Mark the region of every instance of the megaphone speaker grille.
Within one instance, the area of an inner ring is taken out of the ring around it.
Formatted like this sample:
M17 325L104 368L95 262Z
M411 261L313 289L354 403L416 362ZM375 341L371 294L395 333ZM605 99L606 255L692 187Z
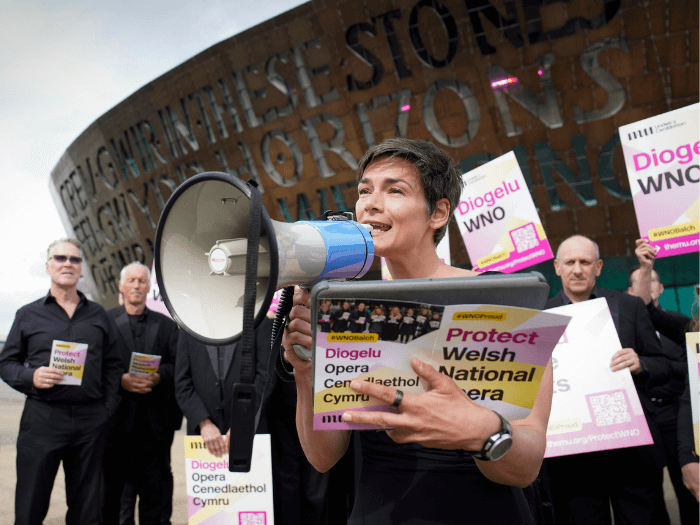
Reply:
M245 275L227 275L212 271L208 255L219 240L246 239L251 191L258 190L225 173L210 172L195 176L178 187L169 200L159 221L155 246L156 272L162 295L168 309L182 328L201 341L210 344L228 344L240 338L243 327L243 306ZM266 276L257 278L255 325L259 323L265 315L275 289L277 270L276 244L270 219L263 208L261 237L275 253L264 261L273 267L260 272Z

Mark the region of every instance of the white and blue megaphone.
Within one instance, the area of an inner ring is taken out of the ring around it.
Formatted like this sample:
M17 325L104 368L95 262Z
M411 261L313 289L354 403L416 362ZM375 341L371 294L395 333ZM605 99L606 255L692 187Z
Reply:
M209 172L194 176L180 185L170 198L160 218L155 239L155 269L162 297L168 309L179 326L202 343L213 345L225 345L238 341L244 328L243 313L246 288L249 225L252 198L261 199L256 186L224 173ZM370 269L375 254L369 228L351 220L305 221L286 223L273 221L261 206L258 250L257 275L253 276L255 293L255 312L253 329L262 321L277 290L294 285L309 287L323 280L360 278Z

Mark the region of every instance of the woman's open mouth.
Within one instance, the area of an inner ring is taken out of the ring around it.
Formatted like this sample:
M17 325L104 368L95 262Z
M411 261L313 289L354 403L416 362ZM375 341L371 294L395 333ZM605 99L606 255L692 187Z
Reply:
M373 238L374 236L390 230L391 226L381 223L369 222L364 224L371 226L372 228L371 234L372 234Z

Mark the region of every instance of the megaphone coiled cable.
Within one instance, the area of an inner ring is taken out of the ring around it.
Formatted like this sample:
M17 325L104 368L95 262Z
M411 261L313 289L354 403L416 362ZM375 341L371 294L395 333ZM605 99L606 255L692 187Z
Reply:
M280 379L287 382L295 382L293 371L289 371L284 363L283 350L281 346L282 335L287 321L293 305L293 301L294 287L289 286L283 289L279 302L277 312L272 326L271 351L275 359L275 370Z

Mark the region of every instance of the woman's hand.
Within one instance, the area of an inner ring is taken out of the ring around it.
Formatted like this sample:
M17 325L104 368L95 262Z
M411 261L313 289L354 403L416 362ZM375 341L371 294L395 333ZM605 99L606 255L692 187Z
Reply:
M485 441L502 427L498 416L490 410L475 403L461 390L451 378L438 372L434 367L413 357L411 365L416 374L429 386L429 390L419 395L404 394L398 409L399 413L389 412L357 411L343 413L343 421L380 427L395 427L386 433L397 443L415 442L427 447L453 450L458 449L474 451L480 451ZM354 379L349 386L356 392L373 397L389 405L395 401L396 388Z
M297 392L297 399L296 422L299 439L305 454L310 463L320 472L326 472L341 458L347 449L351 433L347 431L329 431L317 432L313 431L312 361L306 361L299 358L292 347L297 344L308 348L312 347L310 296L308 292L299 287L295 287L292 310L289 315L290 321L285 329L282 344L285 349L284 358L293 366Z
M311 374L312 368L312 362L303 360L299 358L293 348L295 344L310 348L312 347L310 298L309 292L297 286L296 285L293 298L293 306L289 315L290 321L285 328L281 345L285 348L284 359L294 367L295 373L304 373Z

